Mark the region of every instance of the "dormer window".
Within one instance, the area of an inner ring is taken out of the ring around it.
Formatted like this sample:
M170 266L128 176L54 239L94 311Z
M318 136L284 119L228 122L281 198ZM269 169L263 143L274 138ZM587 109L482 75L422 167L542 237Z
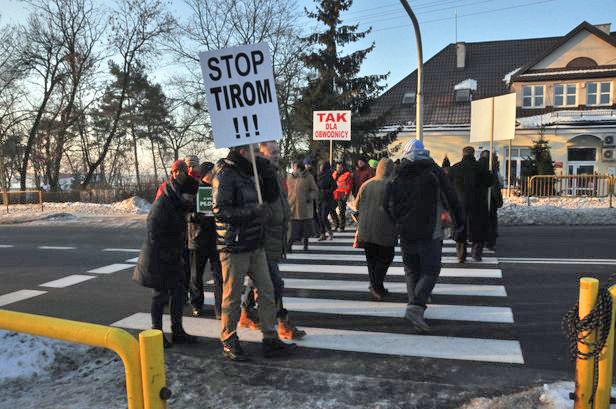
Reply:
M477 81L473 79L468 79L459 83L454 86L454 101L460 103L468 102L472 100L472 92L477 89Z
M402 98L402 105L411 105L415 103L416 95L417 94L413 91L408 91L410 92L405 92Z
M554 84L554 106L562 107L567 106L565 107L576 106L577 104L577 88L576 84Z
M455 102L462 103L471 101L472 97L470 89L458 89L456 90L455 91Z
M522 108L545 108L544 89L544 85L533 85L531 86L523 86L523 97Z

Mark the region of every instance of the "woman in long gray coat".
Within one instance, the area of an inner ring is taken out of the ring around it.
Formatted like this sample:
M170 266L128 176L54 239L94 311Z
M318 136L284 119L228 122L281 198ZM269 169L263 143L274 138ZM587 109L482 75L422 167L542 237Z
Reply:
M291 237L289 245L289 251L295 241L303 241L304 246L304 250L308 250L308 238L315 236L314 225L314 202L317 198L318 192L318 188L312 174L306 170L302 162L298 161L293 161L293 173L287 177L288 199L289 205L291 212Z
M354 204L359 214L359 223L357 241L363 245L367 261L370 283L370 292L373 299L380 302L388 293L383 284L386 273L394 258L394 251L397 240L397 235L394 223L385 210L385 201L388 186L393 177L394 163L391 159L383 158L378 165L375 177L367 181L361 186Z

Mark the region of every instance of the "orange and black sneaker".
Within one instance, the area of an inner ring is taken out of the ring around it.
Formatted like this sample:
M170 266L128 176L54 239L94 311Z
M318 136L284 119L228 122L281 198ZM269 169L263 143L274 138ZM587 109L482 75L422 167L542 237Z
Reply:
M280 318L278 324L277 331L280 339L289 340L294 340L303 338L306 334L306 331L301 330L289 323L288 318Z
M244 308L242 308L239 322L239 326L244 328L248 328L254 330L255 330L259 329L258 320L254 315Z

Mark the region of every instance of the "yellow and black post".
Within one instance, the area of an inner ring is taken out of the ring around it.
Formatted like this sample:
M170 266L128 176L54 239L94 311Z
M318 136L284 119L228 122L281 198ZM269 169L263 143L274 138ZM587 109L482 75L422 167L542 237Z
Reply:
M575 402L574 409L593 409L590 400L592 393L593 385L594 363L594 359L581 359L579 356L576 361L575 386ZM581 320L587 316L593 309L597 299L599 284L598 279L584 277L580 279L579 308L579 319ZM596 331L589 332L583 332L581 335L587 343L594 343L596 336ZM583 354L591 352L589 345L578 341L578 351Z

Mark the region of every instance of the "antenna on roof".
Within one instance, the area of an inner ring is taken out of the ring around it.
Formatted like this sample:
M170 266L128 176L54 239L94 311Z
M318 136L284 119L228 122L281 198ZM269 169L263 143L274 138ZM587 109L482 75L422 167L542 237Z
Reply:
M455 11L455 18L454 16L455 20L455 43L457 43L457 33L458 29L457 24L457 8Z

